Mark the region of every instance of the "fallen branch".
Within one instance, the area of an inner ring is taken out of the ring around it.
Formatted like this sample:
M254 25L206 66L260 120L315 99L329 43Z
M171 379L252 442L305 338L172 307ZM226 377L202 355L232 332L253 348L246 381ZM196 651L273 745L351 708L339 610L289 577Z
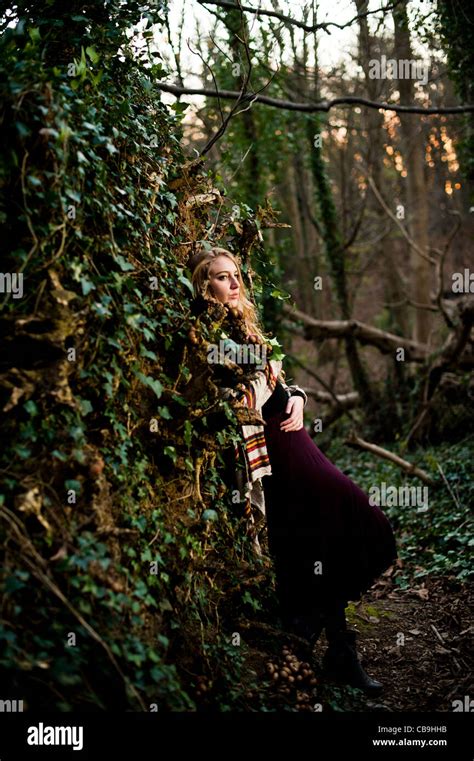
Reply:
M304 313L287 305L283 305L283 311L291 320L303 322L305 327L305 339L310 340L319 340L329 338L346 338L353 335L361 344L374 345L382 354L392 354L398 349L403 348L405 352L405 361L424 363L429 355L429 347L425 344L421 344L413 340L389 333L356 320L323 321L315 319Z
M424 471L408 461L405 460L392 452L372 443L367 442L359 437L353 432L344 442L348 446L365 451L369 451L376 456L392 462L409 474L417 477L425 483L432 486L436 484L435 480Z
M312 397L319 402L329 405L321 417L325 430L343 415L358 406L360 402L360 395L355 391L344 394L332 394L327 392L309 388L305 388L307 395Z
M355 391L349 392L345 394L335 394L335 396L327 392L305 387L305 392L321 403L335 404L335 399L338 405L347 408L351 408L355 406L359 403L360 399L359 393Z

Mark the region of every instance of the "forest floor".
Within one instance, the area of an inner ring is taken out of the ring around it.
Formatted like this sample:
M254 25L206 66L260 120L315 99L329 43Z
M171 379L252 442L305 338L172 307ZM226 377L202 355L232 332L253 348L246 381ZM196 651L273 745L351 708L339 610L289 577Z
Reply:
M259 689L243 686L249 710L262 710L262 699L266 710L311 711L450 712L454 710L470 710L465 705L474 694L472 678L472 593L468 585L457 582L450 577L426 577L410 588L402 590L394 584L390 576L382 576L360 602L350 604L346 612L350 628L357 631L357 648L360 659L367 673L384 684L384 691L377 698L366 696L362 691L346 686L332 684L324 680L318 667L326 647L325 634L321 635L312 653L306 641L263 622L247 621L245 625L245 639L248 649L246 665ZM462 701L463 707L455 702Z

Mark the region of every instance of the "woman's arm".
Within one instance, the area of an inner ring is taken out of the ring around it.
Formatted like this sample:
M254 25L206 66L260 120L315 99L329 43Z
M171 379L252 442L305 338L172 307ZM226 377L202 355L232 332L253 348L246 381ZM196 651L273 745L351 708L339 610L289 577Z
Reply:
M303 398L304 404L303 406L306 406L307 400L307 395L302 388L295 384L288 386L285 381L284 377L286 372L282 370L279 375L278 378L279 381L283 386L290 393L290 397L295 396L299 396Z
M296 385L287 386L284 377L284 371L282 370L277 379L289 394L288 403L285 412L291 416L284 420L280 424L281 430L285 432L298 431L304 427L304 415L303 410L307 400L307 396L303 389Z

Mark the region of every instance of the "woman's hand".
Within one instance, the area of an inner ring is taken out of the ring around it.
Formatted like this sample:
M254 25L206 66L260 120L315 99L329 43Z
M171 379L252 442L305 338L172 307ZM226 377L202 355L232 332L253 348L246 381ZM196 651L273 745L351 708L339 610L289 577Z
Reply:
M282 422L280 426L281 430L288 432L300 430L304 425L303 411L304 405L304 399L300 396L297 395L290 398L285 411L287 413L291 413L290 417Z

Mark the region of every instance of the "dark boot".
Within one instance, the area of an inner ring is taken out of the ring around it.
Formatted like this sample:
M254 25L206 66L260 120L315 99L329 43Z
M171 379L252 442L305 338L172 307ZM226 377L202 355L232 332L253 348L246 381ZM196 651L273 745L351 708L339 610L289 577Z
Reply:
M322 660L324 675L329 678L361 689L370 694L379 694L383 689L383 684L369 677L364 670L358 658L355 645L356 639L356 632L349 630L342 630L338 632L332 632L328 638L328 648Z

